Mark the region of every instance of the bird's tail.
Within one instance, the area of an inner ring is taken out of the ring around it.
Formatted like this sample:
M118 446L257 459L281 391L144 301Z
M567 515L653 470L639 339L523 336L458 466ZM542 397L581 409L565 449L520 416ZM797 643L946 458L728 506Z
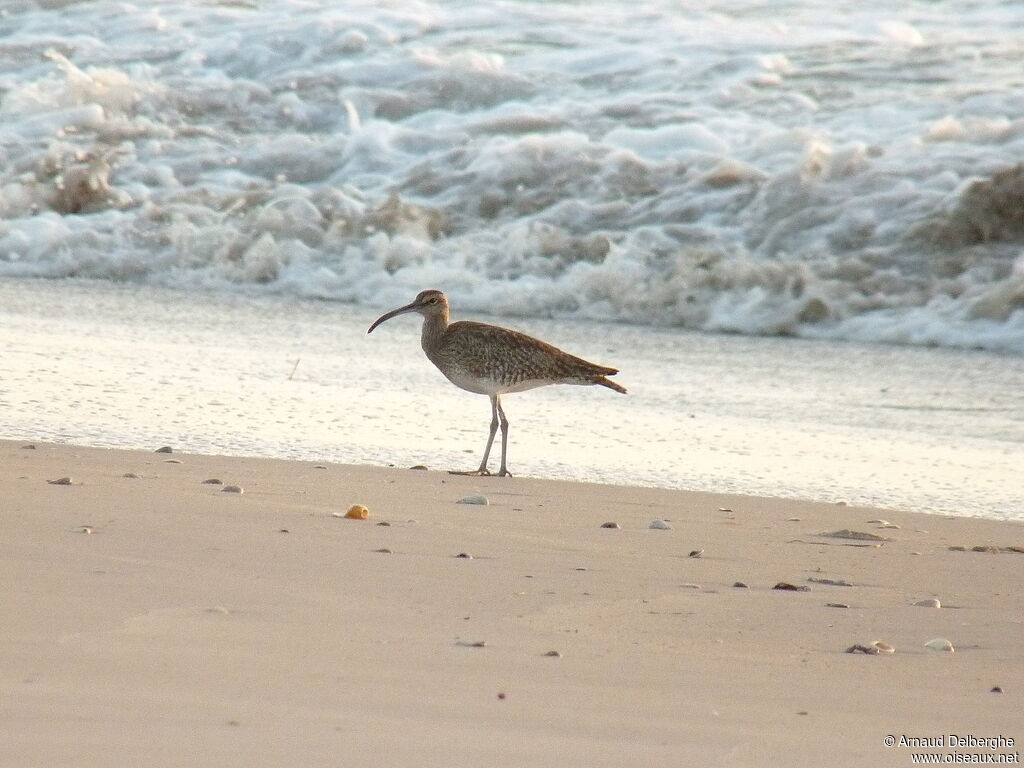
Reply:
M603 376L601 376L594 379L593 383L604 386L622 394L627 394L627 390L615 382Z

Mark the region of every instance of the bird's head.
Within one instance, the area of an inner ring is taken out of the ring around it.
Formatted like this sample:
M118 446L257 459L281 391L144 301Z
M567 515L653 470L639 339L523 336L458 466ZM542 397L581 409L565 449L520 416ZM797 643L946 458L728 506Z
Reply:
M390 319L399 315L416 312L426 318L440 316L447 320L448 312L448 303L446 297L440 290L430 289L419 293L411 303L388 312L381 316L371 324L367 332L371 333L377 326Z

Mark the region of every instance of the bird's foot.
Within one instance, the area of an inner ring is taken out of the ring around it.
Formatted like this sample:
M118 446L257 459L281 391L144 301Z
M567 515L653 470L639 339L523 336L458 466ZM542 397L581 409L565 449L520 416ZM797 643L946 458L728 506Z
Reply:
M507 469L503 468L495 474L486 469L480 469L473 471L469 471L449 470L449 474L465 476L478 476L482 477L487 476L510 477L514 476Z

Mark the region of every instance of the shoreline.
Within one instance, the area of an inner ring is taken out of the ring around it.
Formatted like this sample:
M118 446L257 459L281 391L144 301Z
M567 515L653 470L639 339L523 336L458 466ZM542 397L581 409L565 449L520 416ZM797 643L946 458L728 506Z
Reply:
M8 630L0 671L6 701L0 765L96 766L117 764L336 765L344 754L360 765L449 765L457 758L490 765L637 765L697 763L741 765L907 765L910 749L882 743L888 733L921 739L943 733L1023 739L1018 716L1024 681L1024 601L1019 591L1022 553L951 551L950 546L1024 546L1024 526L1015 522L885 510L891 528L880 527L878 510L813 502L524 478L474 478L435 472L282 460L158 453L0 440L0 486L7 525L0 579L17 587L0 616ZM895 646L895 653L870 656L846 650L878 639ZM886 537L882 542L820 536L843 528ZM337 518L356 502L370 508L368 521ZM955 653L929 650L926 640L948 637ZM487 506L457 503L480 492L489 498ZM667 520L668 530L649 529L653 519ZM915 604L938 597L939 609ZM781 581L806 590L773 589Z
M1010 482L1024 459L1021 425L1023 360L846 344L834 349L815 341L709 336L565 321L542 321L521 330L628 371L628 398L577 387L544 387L511 399L506 407L511 424L509 467L513 473L624 485L712 489L746 494L838 501L889 508L1024 519L1020 501ZM170 444L200 452L384 465L474 468L480 457L490 414L486 399L455 388L421 355L416 322L397 323L387 334L366 336L372 314L311 302L254 297L216 300L168 290L125 291L124 286L41 283L29 286L0 279L5 354L0 366L3 435L125 448ZM494 319L500 324L519 327L512 319Z

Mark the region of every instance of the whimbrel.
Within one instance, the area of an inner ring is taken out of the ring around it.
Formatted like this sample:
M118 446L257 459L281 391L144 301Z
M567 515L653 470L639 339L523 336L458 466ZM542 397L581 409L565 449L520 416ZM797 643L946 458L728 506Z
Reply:
M520 332L484 323L465 321L449 323L449 307L445 295L440 290L426 290L419 293L411 303L386 313L373 322L368 333L387 320L400 315L414 312L423 316L421 345L428 359L455 385L470 392L489 395L492 414L488 441L478 470L462 474L490 475L487 467L490 452L499 424L502 432L502 454L498 476L510 476L506 463L508 424L499 398L502 394L518 392L553 384L601 385L625 395L626 389L605 377L619 373L617 369L591 363Z

